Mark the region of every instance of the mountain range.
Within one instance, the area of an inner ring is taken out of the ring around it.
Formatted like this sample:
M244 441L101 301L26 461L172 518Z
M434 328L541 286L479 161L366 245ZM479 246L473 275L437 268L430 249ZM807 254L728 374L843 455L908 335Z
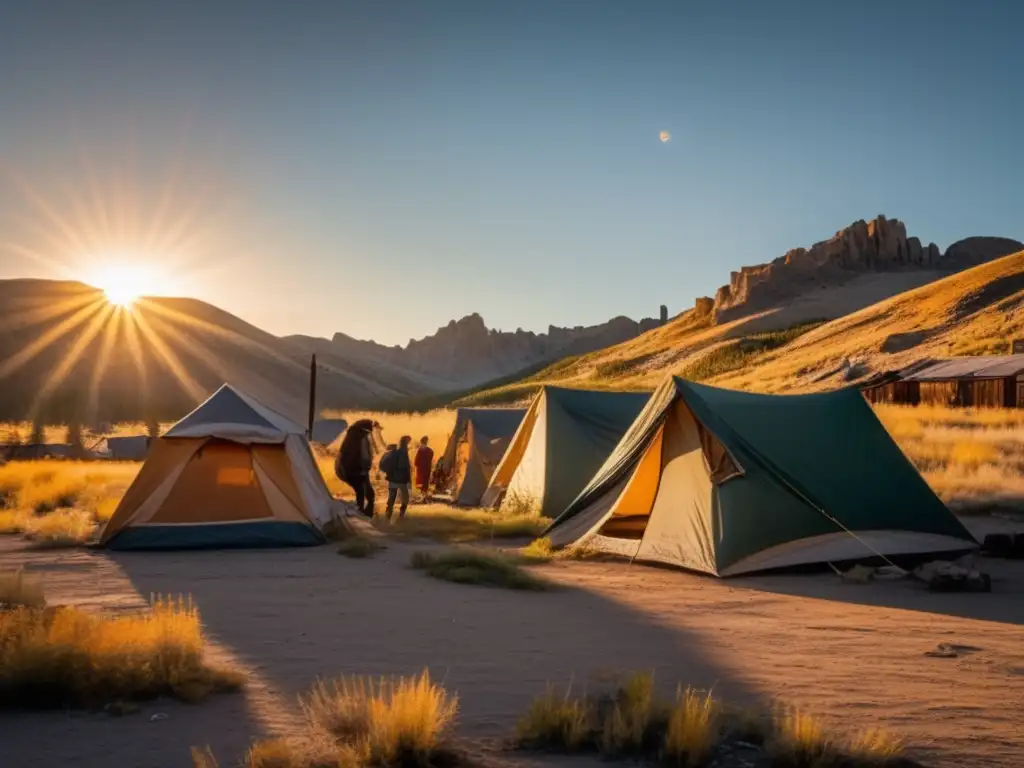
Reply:
M302 336L277 337L207 303L190 299L152 298L141 300L130 310L116 310L97 289L70 281L0 280L0 418L87 422L178 418L224 381L232 381L301 422L306 420L310 353L318 360L318 405L323 408L385 408L419 401L480 403L518 400L546 381L575 386L649 388L667 371L727 385L772 391L830 386L848 378L852 358L862 373L927 350L966 354L1001 348L1002 337L1016 329L1017 292L1024 290L1024 253L1024 244L1007 238L977 237L956 242L944 251L908 235L904 223L882 217L856 222L809 248L796 248L771 261L733 271L726 285L670 320L615 318L593 327L549 328L547 333L489 330L480 314L470 314L404 346L391 347L337 333L331 339ZM948 314L927 318L914 308L934 305ZM798 352L800 365L782 363Z

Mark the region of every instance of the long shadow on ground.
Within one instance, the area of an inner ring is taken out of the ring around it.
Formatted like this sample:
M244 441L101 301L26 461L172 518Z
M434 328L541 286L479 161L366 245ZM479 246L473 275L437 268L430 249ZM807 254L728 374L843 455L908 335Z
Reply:
M679 627L659 624L648 615L593 592L571 587L540 593L524 593L439 582L407 567L411 547L392 542L387 550L368 560L350 560L336 554L333 546L307 550L155 554L120 553L114 556L141 594L176 592L192 594L212 635L263 674L281 693L290 698L308 689L316 678L347 674L386 675L417 673L426 668L460 697L460 731L469 738L510 736L517 718L548 683L586 685L587 678L613 672L653 669L668 693L679 682L713 688L724 698L753 706L760 703L757 693L733 678L708 655L706 640Z
M52 768L56 766L80 766L84 768L164 768L189 766L189 746L208 744L234 760L262 727L263 718L254 709L250 692L218 695L196 706L167 701L144 702L139 713L116 717L101 713L55 711L32 713L0 712L0 766L14 768ZM137 611L145 606L150 592L137 593L118 565L101 552L82 550L30 550L16 537L0 537L0 568L22 568L41 577L50 604L69 604L97 612ZM168 592L189 591L169 586Z

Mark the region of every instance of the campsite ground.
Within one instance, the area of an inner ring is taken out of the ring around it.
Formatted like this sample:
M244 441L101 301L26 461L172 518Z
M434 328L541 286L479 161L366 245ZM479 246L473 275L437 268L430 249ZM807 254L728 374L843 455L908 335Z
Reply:
M633 669L652 669L668 691L678 682L713 688L718 697L742 705L765 706L776 700L805 707L839 733L876 725L900 734L929 765L967 767L1021 765L1024 757L1024 563L986 560L983 567L995 577L992 595L934 595L911 583L853 585L827 574L766 576L722 581L647 566L597 562L555 562L538 569L566 588L544 593L516 593L428 580L407 566L412 545L394 541L373 559L340 558L332 546L300 550L159 553L109 553L93 550L29 551L19 539L0 539L0 559L6 567L23 565L41 575L50 601L108 610L139 608L151 593L191 593L202 612L216 655L247 670L250 682L243 694L218 696L199 706L153 702L139 714L118 718L97 714L44 713L0 716L3 763L14 766L187 766L189 745L211 745L224 766L232 764L254 737L288 731L295 726L295 697L317 678L342 674L410 674L427 667L460 697L459 734L486 749L511 732L517 717L548 682L586 685L585 679ZM939 643L972 647L956 659L925 656Z

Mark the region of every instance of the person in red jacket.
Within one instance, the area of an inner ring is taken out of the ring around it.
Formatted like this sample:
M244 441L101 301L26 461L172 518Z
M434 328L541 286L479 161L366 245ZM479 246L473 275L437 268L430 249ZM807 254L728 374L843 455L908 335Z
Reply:
M414 461L415 473L415 485L427 498L434 455L433 450L428 446L429 440L427 436L421 438L419 447L415 455Z

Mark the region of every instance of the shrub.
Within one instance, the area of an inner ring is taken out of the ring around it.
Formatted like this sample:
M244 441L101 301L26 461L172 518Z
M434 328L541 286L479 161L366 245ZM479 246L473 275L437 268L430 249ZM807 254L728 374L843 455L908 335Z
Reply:
M330 684L319 683L302 705L310 721L335 737L339 744L352 748L373 765L406 764L429 764L431 756L442 746L443 740L454 721L458 710L457 699L431 680L428 672L424 671L419 677L374 681L364 678L342 678Z
M633 358L612 360L595 365L593 373L593 377L597 379L605 379L621 377L631 373L639 369L653 358L654 354L644 354Z
M21 509L0 509L0 534L19 534L24 531L30 517L29 513Z
M243 683L238 673L209 667L203 660L204 641L199 615L189 599L156 599L150 611L135 615L112 617L96 615L69 606L50 609L22 608L0 614L0 705L34 708L91 706L118 700L140 700L166 695L189 701L199 701L213 692L236 689Z
M554 555L550 538L546 537L535 539L528 545L519 550L519 555L528 562L545 562L552 559Z
M458 710L457 697L450 695L425 672L416 677L374 680L360 677L340 678L329 683L319 681L308 695L299 698L305 718L303 731L288 738L262 741L253 745L243 764L249 768L309 768L377 766L432 766L457 762L457 757L446 743ZM216 768L210 757L193 749L193 759L197 768ZM203 762L195 760L197 753Z
M533 496L517 491L513 491L505 496L501 506L503 514L510 516L530 516L534 517L538 516L541 505L540 500Z
M572 752L599 750L607 757L630 755L688 768L708 765L723 746L739 741L766 746L771 765L793 768L907 768L918 764L902 757L903 744L896 738L877 730L864 731L849 740L832 740L815 717L793 708L778 708L771 718L727 710L707 693L679 687L674 703L665 703L656 696L652 673L636 673L627 678L611 696L573 698L568 694L559 697L550 685L545 694L535 699L516 727L517 747Z
M352 536L342 541L338 549L338 553L350 558L366 558L371 556L384 547L373 539L363 536Z
M856 734L850 742L846 751L855 760L868 765L884 765L897 762L904 752L904 745L902 740L887 732L879 729L868 729Z
M702 695L693 689L688 688L677 692L676 700L669 713L664 743L664 756L666 760L680 766L701 766L709 756L719 736L718 729L719 712L717 706L709 693Z
M516 742L520 747L573 752L578 751L585 746L592 730L590 713L585 702L570 696L571 686L562 697L558 695L550 684L545 694L533 700L530 707L516 725Z
M0 609L13 607L42 608L45 604L44 590L38 577L26 574L22 568L10 572L0 572Z
M819 720L811 714L789 707L782 707L777 710L773 719L772 732L768 749L778 763L796 768L809 767L832 756L835 750L831 741L826 739L823 728Z
M813 321L794 326L788 329L756 334L723 344L711 350L696 361L682 369L678 375L683 378L695 381L709 379L744 367L752 363L754 359L788 344L800 336L822 324L825 321Z
M506 556L469 550L451 550L440 554L421 551L413 552L410 563L413 567L423 571L431 577L456 583L486 586L520 590L543 591L551 588L551 583L527 572Z
M74 506L84 485L83 479L65 476L54 476L47 481L39 480L22 487L18 494L19 505L38 514L43 514L60 508Z
M628 677L620 688L603 718L600 742L601 752L611 756L650 752L652 745L656 744L660 733L664 734L665 708L655 697L653 673L635 673Z

